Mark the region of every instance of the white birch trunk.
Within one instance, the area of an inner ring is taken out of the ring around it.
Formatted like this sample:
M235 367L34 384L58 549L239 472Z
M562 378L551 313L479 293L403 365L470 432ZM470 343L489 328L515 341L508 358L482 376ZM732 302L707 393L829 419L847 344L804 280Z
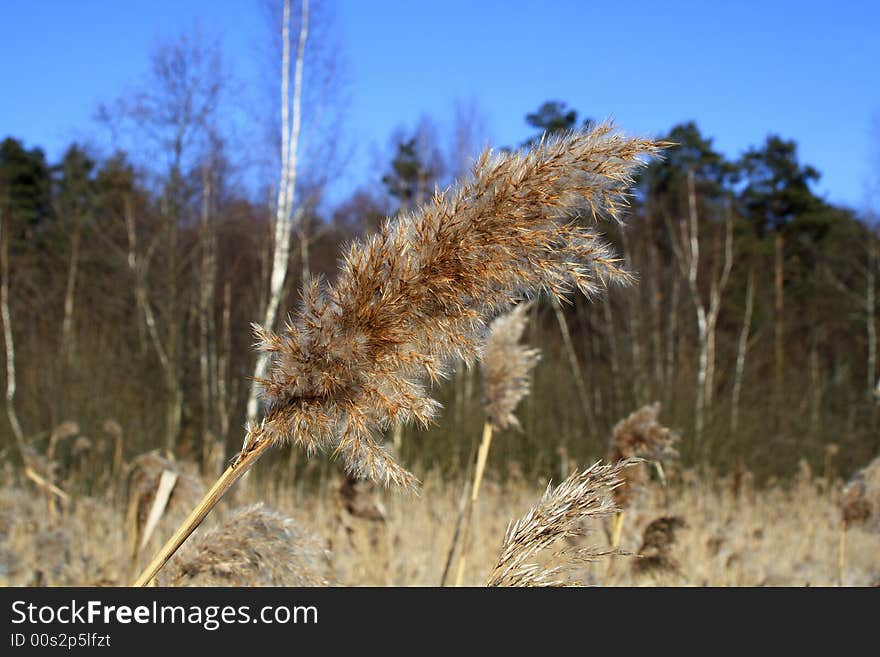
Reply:
M696 315L698 335L698 365L694 413L694 446L699 450L702 446L706 414L711 407L714 394L715 336L718 317L720 313L723 292L727 285L733 264L733 247L732 224L729 207L725 219L725 238L723 268L717 278L713 276L710 286L708 309L700 293L698 281L700 252L699 225L694 175L691 169L687 177L688 211L687 221L681 220L681 244L672 243L690 292Z
M7 414L21 457L25 459L25 449L24 434L15 409L16 377L14 344L9 307L9 301L8 228L5 224L5 218L0 217L0 261L0 305L0 315L2 315L6 361L6 393L5 397Z
M164 344L161 338L153 310L148 298L145 282L145 274L138 262L136 229L133 210L130 197L125 198L125 219L128 238L128 252L127 259L129 267L132 271L136 302L142 313L147 332L158 358L163 372L166 392L169 398L166 414L166 426L165 449L169 454L173 451L177 430L180 425L182 413L183 395L177 376L175 363L170 356L171 349Z
M748 347L748 343L754 305L755 279L753 268L749 273L743 322L738 343L735 371L735 378L732 393L730 429L732 434L736 433L739 423L739 407L746 359Z
M274 228L274 250L270 278L269 297L262 325L270 329L275 327L281 295L287 275L290 250L290 241L293 224L292 211L295 189L297 162L297 148L300 134L302 82L304 52L308 31L308 0L301 0L301 26L296 57L293 96L293 117L290 121L289 79L290 75L290 1L284 0L282 34L283 50L282 54L281 117L282 128L281 171ZM267 353L259 353L247 404L247 419L251 424L256 421L258 410L258 380L265 377L268 361Z

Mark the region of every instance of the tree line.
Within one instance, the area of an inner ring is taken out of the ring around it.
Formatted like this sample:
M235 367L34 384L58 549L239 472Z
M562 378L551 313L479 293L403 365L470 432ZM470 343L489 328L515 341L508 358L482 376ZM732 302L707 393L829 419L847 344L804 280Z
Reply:
M54 426L72 418L103 450L102 425L111 418L124 428L128 455L156 447L211 467L237 450L243 422L254 415L251 378L260 374L249 324L283 321L285 310L295 305L302 282L314 275L333 276L341 244L397 212L407 212L466 171L467 159L478 154L472 116L460 115L453 143L442 143L428 122L396 134L378 188L360 187L334 205L321 198L329 174L298 154L303 58L307 64L308 14L301 11L298 21L288 13L282 69L288 71L282 114L280 175L258 195L241 185L238 162L216 117L223 92L211 50L187 41L154 57L155 85L132 99L104 109L103 119L118 126L131 121L151 143L151 158L122 150L103 156L84 144L72 144L57 162L49 162L41 149L9 136L0 145L0 213L6 406L8 421L0 424L0 443L10 452L43 444ZM492 464L499 471L559 472L569 464L604 456L613 423L643 404L661 400L664 423L681 432L683 461L724 470L741 463L766 476L792 473L801 458L818 468L836 456L843 470L862 464L880 449L877 427L877 300L878 234L870 216L830 203L813 192L820 170L800 160L796 142L773 134L733 159L723 155L693 121L671 127L665 159L651 163L637 179L627 225L603 225L639 282L564 308L545 301L532 305L527 341L542 351L532 395L522 406L523 430L502 436ZM440 424L424 433L399 426L394 440L408 461L459 471L468 460L482 420L478 373L459 368L438 393L446 408ZM531 137L508 148L528 147L558 132L587 128L594 123L560 101L549 101L524 116Z

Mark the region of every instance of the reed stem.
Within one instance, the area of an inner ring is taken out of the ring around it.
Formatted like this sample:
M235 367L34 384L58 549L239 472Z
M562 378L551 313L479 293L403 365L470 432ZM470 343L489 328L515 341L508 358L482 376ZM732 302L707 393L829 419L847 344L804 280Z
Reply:
M183 523L165 544L133 584L134 588L148 586L158 573L216 505L232 485L248 471L254 464L273 444L271 440L264 438L257 442L222 474Z
M455 587L461 587L466 563L466 553L469 539L471 515L478 497L491 443L493 431L493 424L489 421L485 421L483 428L482 440L478 452L470 499L465 509L463 524L461 547L455 583Z

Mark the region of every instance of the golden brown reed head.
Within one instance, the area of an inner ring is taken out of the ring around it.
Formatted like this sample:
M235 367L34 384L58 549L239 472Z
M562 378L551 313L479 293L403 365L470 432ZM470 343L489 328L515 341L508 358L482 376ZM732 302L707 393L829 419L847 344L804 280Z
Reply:
M327 586L329 577L329 555L319 539L302 530L294 520L259 504L238 509L227 519L214 529L198 534L171 560L157 582L162 586Z
M613 463L623 459L638 457L645 460L661 462L679 456L674 446L679 440L679 435L661 424L658 419L661 405L658 401L638 409L614 426L612 440L608 460ZM627 468L624 474L624 483L615 490L615 502L622 508L626 507L647 477L646 463L634 463Z
M111 418L107 418L102 424L102 431L114 439L121 439L123 432L121 425L115 420Z
M571 549L559 551L550 561L538 564L534 561L542 551L564 538L583 535L585 528L585 521L609 516L617 511L612 495L613 491L622 481L622 472L629 460L609 465L597 463L583 471L574 473L553 490L548 486L543 498L521 518L510 525L503 541L501 554L487 582L487 586L541 587L550 586L563 586L570 582L568 572L572 565L595 559L607 553L591 548Z
M72 446L72 450L75 455L80 455L91 451L94 447L92 440L88 437L83 435L77 437Z
M651 571L678 571L678 564L672 554L676 541L676 535L679 530L687 527L686 521L678 516L664 516L654 520L647 525L643 533L643 540L637 558L632 564L633 570L638 573L643 573Z
M50 441L53 442L64 440L75 437L79 434L79 425L73 421L64 421L55 427L51 432Z
M367 480L359 479L344 471L340 475L340 481L337 491L337 500L339 507L352 517L374 522L384 523L386 519L386 513L383 505L372 497L371 491L372 487Z
M484 406L490 422L499 429L505 429L509 427L520 428L520 424L514 412L520 401L529 394L531 382L531 373L540 358L539 350L529 348L519 343L526 326L528 304L519 304L510 312L495 318L490 325L489 334L482 352L481 365L483 381Z
M79 426L76 422L67 420L54 427L51 432L47 449L46 456L49 461L54 461L56 458L56 451L59 444L63 441L67 441L79 434Z
M413 486L416 482L377 441L377 434L397 422L429 424L440 406L428 394L425 379L435 382L445 376L449 361L458 358L470 364L477 358L488 321L520 300L544 291L559 298L576 288L591 295L611 283L631 280L605 239L592 226L602 216L620 221L634 170L644 164L643 157L656 155L663 145L647 139L625 137L606 123L589 131L548 139L529 151L492 156L487 150L475 163L472 178L436 195L417 211L384 222L378 232L346 248L336 282L309 281L301 291L301 302L280 333L256 325L257 346L271 355L270 375L260 381L267 414L260 426L250 428L249 441L293 442L309 451L332 450L353 474L387 484Z
M880 456L878 456L865 467L854 474L844 487L841 493L841 508L844 521L850 526L860 526L871 531L880 531Z

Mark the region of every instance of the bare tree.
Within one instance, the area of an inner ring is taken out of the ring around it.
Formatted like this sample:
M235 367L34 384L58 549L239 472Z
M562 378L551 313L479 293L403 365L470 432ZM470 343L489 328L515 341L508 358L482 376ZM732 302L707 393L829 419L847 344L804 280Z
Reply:
M291 236L295 220L293 213L298 161L297 157L301 124L304 54L308 35L309 5L308 0L301 0L300 15L300 28L295 58L292 98L292 119L290 80L291 58L290 35L290 0L284 0L282 23L281 119L281 169L275 209L273 251L269 290L262 326L272 330L275 325L282 293L287 276L289 260ZM255 422L258 410L257 396L259 380L265 377L268 360L267 354L261 352L257 359L254 372L254 381L249 394L247 405L247 418L249 423Z
M6 362L6 388L5 401L7 414L19 451L23 459L25 454L25 444L23 431L15 409L16 378L14 342L9 309L9 255L7 213L3 212L0 218L0 316L2 316ZM0 208L0 212L9 204L5 203Z
M712 406L714 387L715 343L717 322L721 307L722 296L729 280L733 262L733 244L732 221L729 204L725 213L724 242L724 253L721 271L711 278L708 302L704 301L699 285L700 247L699 227L694 172L690 169L687 176L688 216L680 222L679 237L675 238L676 231L670 226L671 240L682 275L686 281L696 313L699 347L696 395L694 415L695 421L694 440L698 450L701 446L706 412Z
M160 208L163 230L147 247L143 254L138 252L137 226L130 203L126 218L129 269L134 273L136 298L152 344L162 369L167 401L164 447L169 454L174 452L181 424L183 407L181 318L182 300L179 282L182 266L179 232L181 225L190 218L190 191L187 184L188 171L195 169L212 132L212 127L219 109L225 77L218 44L203 44L200 34L191 37L184 34L173 42L160 45L152 54L150 74L140 90L121 99L112 107L101 106L98 117L119 133L125 131L146 148L142 152L151 162L164 160L164 165L146 167L154 174L161 199ZM163 256L160 294L150 293L148 273L153 255L159 247L160 239Z
M744 316L738 342L734 383L732 391L731 408L730 429L732 434L737 431L739 423L739 417L740 399L751 325L754 307L755 287L755 274L754 269L750 269L748 277L745 305Z

